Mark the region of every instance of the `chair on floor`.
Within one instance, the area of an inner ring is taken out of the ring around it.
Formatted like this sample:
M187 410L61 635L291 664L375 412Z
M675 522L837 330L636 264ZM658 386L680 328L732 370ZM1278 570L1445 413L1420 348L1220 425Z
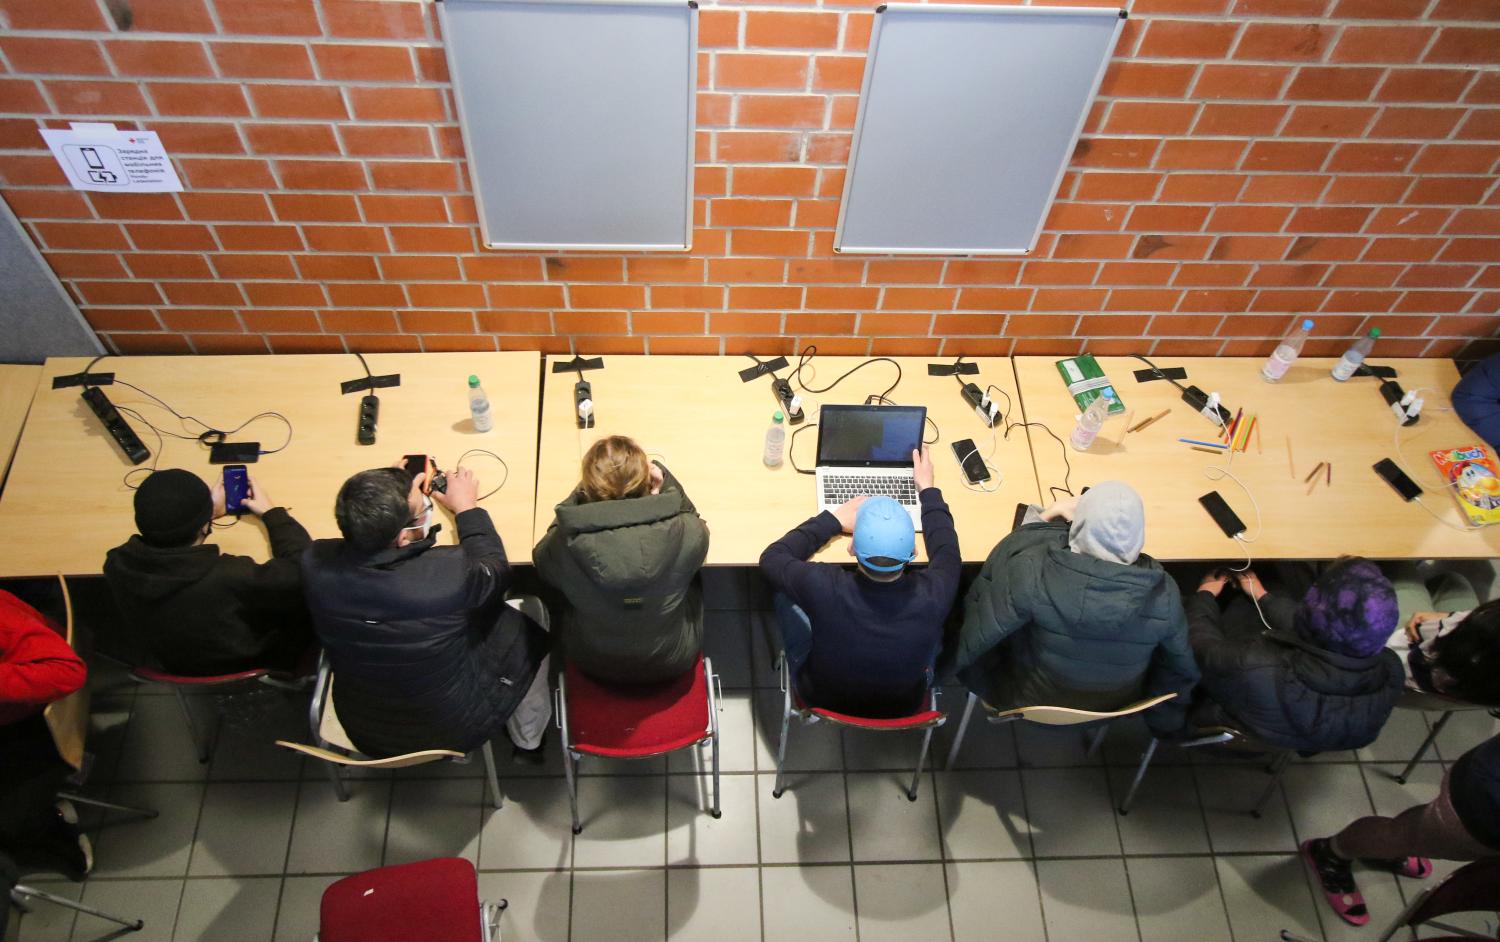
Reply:
M466 859L447 857L378 868L338 880L326 889L321 900L319 930L314 942L411 942L500 942L499 917L509 904L503 899L494 904L479 900L475 867Z
M1493 717L1500 718L1500 708L1457 699L1442 694L1408 689L1402 694L1396 708L1423 711L1441 711L1441 715L1408 763L1395 778L1396 783L1405 784L1413 770L1426 754L1454 713L1481 710L1488 710Z
M1438 939L1425 935L1433 942L1461 942L1466 939L1496 939L1495 935L1465 929L1436 921L1441 917L1462 913L1477 912L1492 916L1500 906L1500 857L1469 863L1433 885L1420 891L1396 918L1373 942L1387 942L1403 929L1433 928L1451 934ZM1287 930L1282 930L1279 937L1286 942L1314 942Z
M10 889L9 900L23 915L30 912L27 902L31 900L39 900L112 922L124 927L120 932L131 932L140 931L146 923L141 919L126 919L71 899L18 883ZM0 918L0 926L4 926L4 920Z
M1270 799L1294 755L1294 751L1270 746L1234 728L1219 726L1200 730L1194 738L1183 740L1165 740L1170 745L1184 749L1211 746L1221 746L1228 750L1242 751L1248 754L1268 754L1272 757L1266 771L1272 776L1248 813L1253 817L1259 819L1266 802ZM1158 747L1164 740L1153 737L1143 753L1135 775L1124 799L1118 808L1119 815L1127 815Z
M345 768L374 769L397 769L439 761L463 760L465 753L447 749L430 749L384 758L371 758L359 753L339 721L333 697L334 676L325 651L320 657L309 713L309 723L314 746L277 739L277 745L320 761L333 786L339 802L347 801L349 796L340 771ZM478 750L483 756L492 804L498 810L503 803L491 744L487 740Z
M916 801L920 777L925 766L934 730L946 723L947 715L937 709L938 690L934 687L928 689L927 708L902 717L888 718L861 717L807 705L802 699L792 678L788 661L783 650L776 657L780 688L783 694L780 737L778 742L776 772L772 794L773 798L780 798L784 792L784 760L793 717L808 725L824 721L838 726L875 732L924 731L917 763L910 783L904 791L909 801Z
M978 696L970 691L959 727L946 759L945 768L952 769L976 705L983 703L987 721L993 724L1016 722L1030 722L1038 725L1060 727L1099 724L1098 729L1090 740L1087 755L1094 756L1102 743L1113 720L1140 713L1175 697L1175 693L1161 695L1134 703L1113 711L1090 711L1066 707L1042 705L1022 707L1001 711L981 701Z
M153 684L166 687L175 695L197 752L198 762L205 764L210 760L217 735L217 728L222 715L222 704L225 699L259 690L262 686L290 690L305 689L308 679L259 668L228 674L211 676L194 676L178 675L144 666L130 668L131 679L143 684ZM211 728L201 730L194 718L188 696L196 696L212 700L217 707Z
M572 832L577 835L582 829L578 808L578 768L582 755L615 759L645 759L708 743L711 747L712 793L711 817L720 818L720 756L718 704L722 694L710 659L700 654L694 666L680 677L661 684L643 685L606 684L586 675L571 662L566 662L557 683L555 716L559 726L572 815Z

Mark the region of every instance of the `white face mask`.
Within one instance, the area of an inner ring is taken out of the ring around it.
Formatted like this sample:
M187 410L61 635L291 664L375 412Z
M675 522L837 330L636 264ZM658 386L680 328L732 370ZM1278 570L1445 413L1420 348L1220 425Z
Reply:
M420 539L425 537L431 526L431 522L434 506L430 498L424 495L424 508L416 523L411 524L403 528L403 532L416 531L417 535L413 539Z

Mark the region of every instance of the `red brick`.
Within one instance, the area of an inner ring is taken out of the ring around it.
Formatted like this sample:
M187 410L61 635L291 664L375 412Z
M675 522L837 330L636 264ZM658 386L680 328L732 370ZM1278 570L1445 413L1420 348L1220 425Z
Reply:
M481 308L487 305L484 286L476 284L456 283L458 284L407 284L406 291L413 305L436 308Z
M204 122L167 122L147 121L147 127L156 132L165 148L176 158L192 154L244 154L245 149L235 124Z
M1236 287L1245 285L1253 269L1249 264L1216 263L1186 264L1180 266L1172 282L1174 286L1225 287Z
M627 259L627 279L632 282L679 282L692 283L704 281L705 263L700 258L642 257ZM757 279L749 278L737 278L738 281L752 281ZM778 283L781 279L779 273L775 279ZM710 280L721 280L716 277Z
M216 42L210 44L210 50L221 74L225 77L234 78L311 79L315 76L306 48L302 45L283 43L258 43Z
M1500 209L1460 209L1443 231L1448 233L1472 235L1500 235Z
M1209 103L1204 105L1193 128L1193 134L1209 136L1239 136L1254 137L1274 134L1289 110L1286 105Z
M807 144L807 162L846 163L849 157L852 141L852 134L809 134Z
M167 329L181 332L200 331L242 332L243 329L234 310L214 309L177 310L168 309L161 312L161 319Z
M1208 257L1215 260L1277 260L1283 258L1294 241L1290 236L1221 236Z
M363 165L356 161L330 160L282 160L275 163L284 188L291 189L331 190L363 190L367 188Z
M14 71L20 73L82 75L110 75L110 70L97 43L91 40L75 39L45 38L12 35L0 40L0 46Z
M1237 23L1222 23L1199 21L1151 20L1135 54L1147 58L1176 58L1205 59L1222 58L1228 53L1239 27Z
M1292 212L1291 207L1243 205L1220 205L1214 209L1209 229L1216 232L1279 232Z
M715 285L695 285L669 286L655 285L650 288L650 307L658 309L680 309L689 308L709 310L722 309L725 305L725 288Z
M1192 93L1193 97L1201 99L1240 99L1244 100L1273 99L1280 98L1280 91L1293 69L1283 66L1262 66L1205 64L1202 68Z
M337 307L368 308L376 307L385 308L408 306L401 285L376 283L352 283L348 284L327 284L330 301ZM338 327L329 325L326 311L323 318L327 330L346 330L350 329L367 330L378 328L345 325ZM389 312L380 312L390 318ZM392 327L395 320L391 317Z
M137 309L87 308L81 311L89 324L97 330L155 331L162 328L153 311Z
M1474 291L1407 291L1392 309L1399 313L1455 313L1463 310L1468 303L1476 296Z
M1168 260L1173 259L1200 259L1206 256L1214 237L1208 236L1146 234L1138 238L1131 257L1138 259Z
M556 332L566 334L622 334L628 331L628 316L625 312L615 311L561 311L555 313L553 317Z
M295 226L285 225L217 225L214 229L223 247L229 251L300 250L305 246Z
M1481 269L1478 265L1427 264L1411 266L1397 283L1401 287L1415 287L1428 288L1439 287L1456 288L1468 286Z
M806 87L809 61L807 55L784 55L749 53L718 53L715 63L715 88L752 88L801 90Z
M276 155L339 155L341 150L329 124L247 124L243 127L253 153Z
M568 306L575 309L634 309L646 306L646 290L643 286L625 285L568 285ZM716 288L712 290L722 297L723 288ZM693 288L692 290L707 290L702 288Z
M257 193L235 193L183 192L178 196L191 219L213 221L270 221L272 217L264 195Z
M264 118L302 118L345 119L349 116L338 87L309 85L247 85L257 115Z
M1297 105L1281 133L1290 137L1358 137L1362 135L1379 109L1366 106L1343 106Z
M381 276L371 256L357 255L313 254L296 257L297 266L303 278L310 281L357 280L376 280Z
M1318 232L1358 232L1364 225L1372 210L1368 207L1301 207L1296 210L1292 218L1287 224L1286 231L1295 233Z
M1480 104L1500 104L1500 71L1486 71L1480 75L1464 97L1465 102Z
M1444 245L1447 240L1435 238L1378 238L1371 241L1362 258L1366 262L1421 262L1433 260Z
M1099 289L1061 288L1038 288L1033 296L1030 309L1040 311L1078 311L1101 310L1107 291ZM1014 323L1007 323L1008 330L1014 330Z
M1365 248L1369 240L1364 238L1303 235L1295 238L1285 256L1286 260L1325 261L1348 261L1359 257Z
M1158 141L1140 138L1093 137L1079 139L1072 158L1072 167L1086 167L1140 168L1149 166L1158 146Z
M249 116L250 111L242 86L233 84L193 82L189 83L152 83L147 86L158 113L167 116L195 116L212 117Z
M95 81L47 81L44 85L60 113L89 116L122 115L145 116L151 112L137 85L132 82ZM27 111L32 109L15 107L5 107L12 111Z
M318 222L360 222L358 206L353 196L343 195L272 193L270 198L278 219L291 222L307 221Z
M737 125L742 127L793 128L822 128L826 98L821 96L799 95L756 95L747 94L739 96Z
M700 48L736 47L738 43L741 11L719 8L700 9L698 27L698 40Z
M386 279L399 281L412 280L454 280L462 277L457 259L450 256L424 256L396 255L379 258L381 275Z
M1260 140L1251 144L1244 160L1243 167L1247 170L1314 171L1320 169L1334 147L1332 143L1324 142L1274 140Z
M369 163L370 172L377 189L388 190L432 190L451 191L459 186L455 164L446 161L414 162L383 161Z
M117 255L91 252L48 252L44 256L49 266L58 277L63 279L80 278L99 278L103 279L128 277L128 273Z
M1117 60L1112 62L1108 68L1100 90L1101 95L1124 98L1176 98L1184 96L1192 80L1196 67L1190 64L1158 63Z
M108 28L96 5L88 0L4 0L0 7L7 19L9 27L14 30L102 30Z
M89 194L89 199L100 218L135 220L180 220L184 217L173 195L167 193L151 194L95 192Z
M302 228L309 248L318 251L351 252L387 252L391 247L385 229L376 226L306 225ZM434 244L428 250L442 250L441 246Z
M191 250L214 251L217 247L208 226L193 224L162 224L134 223L126 226L135 248L147 250Z
M521 308L561 308L565 306L563 286L557 285L491 284L488 289L490 303L495 306Z
M1453 212L1447 209L1419 209L1404 207L1385 207L1377 210L1368 223L1368 231L1375 233L1396 233L1409 235L1434 233L1441 231Z
M446 110L443 95L440 89L419 87L403 88L384 88L352 87L347 90L355 116L362 120L377 120L431 122L440 122L446 120Z
M447 222L447 212L442 197L423 195L361 194L359 200L368 222L422 223L427 222Z
M1473 73L1465 70L1419 69L1391 69L1374 96L1376 101L1456 102L1472 80Z
M800 135L786 133L723 131L716 134L715 160L731 162L795 162L800 158Z
M1111 107L1103 128L1108 132L1120 134L1153 134L1170 135L1185 134L1192 124L1198 108L1197 103L1179 102L1153 102L1117 101Z
M790 225L792 202L788 200L746 199L720 199L712 201L711 212L714 226L739 226L786 227Z
M834 48L837 42L838 30L838 15L834 13L813 12L747 11L745 15L745 44L747 48L763 47L798 48Z
M214 281L200 281L198 282L169 282L160 286L170 303L178 305L203 305L236 306L243 305L246 301L236 284ZM173 327L169 320L166 326Z
M812 86L813 90L857 91L861 89L866 59L862 57L840 56L816 56L813 61L814 65Z
M1135 241L1134 236L1126 234L1084 233L1066 233L1058 235L1050 256L1055 259L1073 259L1123 258L1128 256Z
M216 28L202 0L132 0L129 6L132 15L131 30L138 32L215 33Z
M1153 165L1158 169L1227 170L1237 168L1248 143L1244 140L1169 139L1163 142Z
M1495 140L1500 139L1500 109L1475 109L1455 136L1462 139L1481 140Z
M416 3L368 2L361 0L323 0L321 7L330 35L349 38L423 39L427 34L423 16L424 5Z
M848 258L795 259L787 263L787 282L795 284L857 284L862 282L866 265L863 260Z
M260 307L293 307L308 306L321 307L327 303L322 287L318 285L304 282L281 283L261 282L250 282L242 286L251 304Z
M803 230L777 230L739 229L732 233L731 244L734 253L738 255L762 255L785 256L805 255L807 251L807 232Z
M1335 62L1396 64L1416 62L1435 31L1432 27L1410 25L1395 27L1349 25L1345 27L1329 60Z
M1493 183L1493 179L1488 177L1423 177L1418 180L1406 195L1404 202L1420 204L1478 204Z
M352 156L403 156L430 157L433 153L430 134L427 128L401 125L345 125L339 127L339 134L343 141L346 152Z
M1396 279L1405 269L1403 265L1347 264L1333 266L1324 282L1328 287L1388 287L1394 284Z
M1447 26L1442 29L1437 39L1424 58L1425 63L1452 63L1470 66L1481 64L1500 64L1500 32L1492 27L1465 27Z
M0 110L15 113L50 114L52 110L43 97L35 81L27 79L0 79Z
M188 339L182 335L162 333L113 333L104 335L104 339L121 355L166 355L192 353Z
M26 219L90 219L94 217L94 212L81 193L70 191L42 190L7 190L4 195L6 201L17 216Z
M1327 203L1397 203L1412 183L1412 178L1404 175L1381 176L1362 174L1353 176L1342 176L1335 179L1322 199Z
M257 254L217 254L209 257L215 271L220 278L233 279L291 279L298 276L288 255Z
M1181 231L1191 232L1200 231L1208 217L1211 207L1204 206L1165 205L1146 204L1134 206L1124 228L1134 231L1166 232Z
M1074 335L1076 323L1081 319L1072 315L1049 315L1013 314L1007 319L1005 333L1013 336L1024 337L1069 336Z
M1405 169L1417 152L1419 145L1389 143L1357 142L1340 144L1328 163L1328 170L1342 172L1399 172Z
M879 305L882 310L941 311L952 310L959 289L922 287L924 288L886 287L883 291Z
M462 259L464 274L468 280L522 281L539 281L543 277L541 260L537 257L515 256L496 256L471 257Z
M1267 61L1320 61L1338 30L1318 23L1289 24L1269 23L1250 23L1246 27L1234 52L1234 58Z
M237 0L214 0L224 32L248 35L293 35L312 36L319 35L321 31L312 0L258 0L253 4L245 4Z
M1234 201L1250 178L1241 175L1184 173L1178 172L1165 177L1158 199L1165 202Z
M1302 67L1286 91L1286 98L1297 100L1337 100L1360 101L1367 100L1384 74L1381 69L1346 67Z
M157 77L193 77L212 76L214 72L201 43L181 41L156 41L132 39L110 41L105 46L119 76Z
M1178 336L1213 335L1225 318L1217 314L1157 314L1149 325L1151 334L1161 336Z
M1387 107L1371 131L1369 136L1385 138L1408 138L1426 140L1439 140L1447 138L1465 116L1465 110L1461 108L1421 108Z
M387 82L415 82L416 76L407 46L315 44L312 49L320 77L325 80Z
M1036 260L1027 262L1021 276L1021 283L1028 285L1093 285L1099 265L1095 263L1049 261Z
M104 282L78 282L73 285L87 304L118 305L139 305L156 304L162 301L161 295L153 283L136 281L120 282L102 281Z
M1178 302L1181 292L1167 289L1123 288L1116 288L1110 291L1104 310L1113 311L1144 311L1148 312L1172 310Z
M1365 19L1418 19L1428 5L1426 0L1338 0L1332 15L1336 18Z

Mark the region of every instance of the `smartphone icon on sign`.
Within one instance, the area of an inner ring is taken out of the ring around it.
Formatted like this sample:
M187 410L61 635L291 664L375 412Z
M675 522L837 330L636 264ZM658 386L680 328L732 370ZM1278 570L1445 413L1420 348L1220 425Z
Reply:
M226 465L223 470L223 479L225 494L225 506L227 513L241 513L244 509L244 500L248 496L249 486L248 473L245 465Z

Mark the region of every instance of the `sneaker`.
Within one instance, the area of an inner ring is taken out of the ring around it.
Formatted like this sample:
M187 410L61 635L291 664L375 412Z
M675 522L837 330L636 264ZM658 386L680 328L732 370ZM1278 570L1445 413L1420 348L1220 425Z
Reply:
M91 842L87 835L80 833L78 836L78 844L83 860L82 874L86 875L92 872L94 865L94 857Z
M1330 907L1346 922L1355 926L1367 925L1370 919L1366 904L1355 883L1350 862L1339 857L1333 853L1327 839L1314 839L1301 843L1301 855L1309 870L1317 881Z
M511 761L516 764L535 766L542 766L545 762L545 756L546 738L545 735L535 748L527 749L513 744Z
M56 810L63 821L72 826L77 826L79 819L76 807L73 802L67 799L59 799L55 805Z

